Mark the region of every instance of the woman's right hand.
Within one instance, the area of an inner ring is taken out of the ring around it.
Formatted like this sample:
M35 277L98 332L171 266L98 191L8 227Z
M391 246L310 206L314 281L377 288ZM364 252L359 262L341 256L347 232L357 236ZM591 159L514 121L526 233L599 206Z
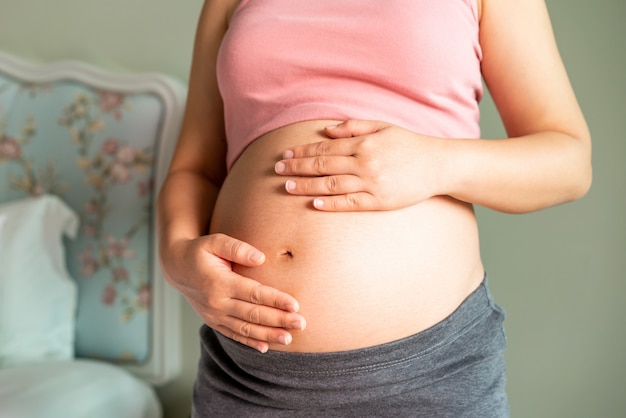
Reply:
M161 251L161 262L165 277L171 285L181 292L205 324L233 340L263 352L267 352L270 343L288 344L293 340L289 330L303 330L305 326L305 319L297 313L299 308L298 302L290 295L235 273L232 268L233 263L249 267L261 266L265 260L264 254L249 244L223 234L211 234L194 239L177 241Z

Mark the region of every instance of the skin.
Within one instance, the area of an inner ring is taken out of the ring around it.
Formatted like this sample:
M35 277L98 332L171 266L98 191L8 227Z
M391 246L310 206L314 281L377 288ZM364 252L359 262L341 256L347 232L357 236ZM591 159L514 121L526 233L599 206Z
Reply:
M545 5L542 0L481 0L480 5L480 41L483 52L482 73L506 128L508 138L499 140L433 138L379 121L347 121L324 129L329 140L286 149L275 167L276 174L290 177L284 183L288 194L310 197L320 211L383 211L408 207L434 196L447 195L463 201L510 213L523 213L575 200L586 193L591 183L591 148L589 132L557 50ZM215 65L218 48L238 1L206 0L197 30L187 107L179 142L158 201L159 251L164 274L169 283L180 291L206 324L235 340L264 352L273 344L290 344L293 330L305 330L306 319L298 313L299 302L288 294L234 272L233 264L254 268L264 265L267 256L251 245L221 233L207 234L213 208L226 174L223 111L215 76Z

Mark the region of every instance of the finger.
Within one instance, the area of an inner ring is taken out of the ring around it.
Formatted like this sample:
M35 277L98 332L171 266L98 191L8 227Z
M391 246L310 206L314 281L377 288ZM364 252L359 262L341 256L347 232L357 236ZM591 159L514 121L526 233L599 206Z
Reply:
M269 349L269 341L267 340L256 339L242 335L225 326L219 326L214 328L214 329L222 334L226 337L231 339L237 342L257 350L262 353L266 353ZM282 337L287 341L291 341L291 336L288 332L284 331L285 335Z
M267 351L268 343L275 343L283 345L287 345L291 343L293 338L291 333L287 330L283 328L263 326L238 319L239 318L227 318L224 324L217 327L217 329L226 336L236 341L254 348L262 352Z
M335 212L358 211L370 211L381 210L382 208L378 201L369 193L360 192L334 196L322 197L314 199L313 206L317 209L323 211Z
M354 174L357 169L357 162L354 157L350 156L328 155L323 156L305 157L282 160L275 164L275 172L280 175L313 176L339 174Z
M191 305L208 326L218 331L227 337L265 353L269 349L268 342L288 345L292 339L290 332L286 329L282 328L274 328L257 324L247 323L243 320L226 315L220 316L220 320L216 321L212 315L205 315L206 311L202 308L197 310L197 305L192 301Z
M364 190L362 180L356 176L348 175L340 175L338 176L328 176L305 178L299 178L287 180L285 184L285 188L288 193L293 195L310 196L323 196L340 195L359 192Z
M342 138L337 140L328 140L301 145L290 148L283 152L283 158L286 159L310 157L330 155L345 156L354 155L355 143L351 138Z
M284 345L290 344L292 340L292 335L287 329L304 330L306 323L303 317L297 314L289 314L252 304L236 303L240 306L233 311L241 313L234 316L225 316L222 324L216 328L225 335L234 340L263 352L267 351L268 347L268 343L276 343Z
M210 244L206 246L208 251L218 257L231 262L246 266L253 267L263 264L265 260L265 255L260 250L249 244L223 234L212 234L207 237Z
M298 312L299 308L299 304L296 299L290 295L270 286L264 285L251 279L232 273L237 279L232 281L233 284L230 293L231 299L235 299L253 304L276 308L288 312Z
M303 316L293 312L289 312L261 305L249 303L237 300L231 300L232 306L229 307L230 317L243 322L239 322L239 327L245 326L245 322L252 325L257 325L262 328L267 328L267 327L299 330L303 330L306 326L306 322ZM254 338L262 338L261 334L255 334L250 329L247 333L238 331L247 336L251 336Z
M332 138L346 138L366 135L377 132L389 126L389 124L380 121L360 120L351 119L334 126L329 126L325 128L326 135Z

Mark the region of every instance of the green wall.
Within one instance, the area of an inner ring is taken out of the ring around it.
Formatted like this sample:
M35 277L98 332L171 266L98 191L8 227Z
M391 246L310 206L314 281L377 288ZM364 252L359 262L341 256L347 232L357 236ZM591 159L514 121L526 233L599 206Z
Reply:
M572 81L590 126L594 141L594 184L589 194L578 202L527 215L506 215L478 208L484 260L489 272L492 291L508 313L506 325L509 343L507 358L511 410L514 417L616 418L626 416L626 305L626 161L626 0L548 0L557 39ZM0 0L0 49L41 62L67 58L81 59L115 71L159 71L183 80L187 79L194 31L202 0L173 1L157 0ZM158 390L169 418L187 416L198 351L197 328L200 323L186 305L183 309L184 369L180 378ZM484 137L497 137L504 135L495 110L488 96L482 104Z
M507 356L510 402L513 417L553 417L557 418L626 417L626 407L626 257L626 0L547 0L562 56L591 130L593 142L594 183L588 195L580 201L528 215L512 216L479 209L483 257L490 274L492 289L498 301L508 311L507 330L509 345ZM484 101L482 130L485 136L501 136L501 128L491 101Z

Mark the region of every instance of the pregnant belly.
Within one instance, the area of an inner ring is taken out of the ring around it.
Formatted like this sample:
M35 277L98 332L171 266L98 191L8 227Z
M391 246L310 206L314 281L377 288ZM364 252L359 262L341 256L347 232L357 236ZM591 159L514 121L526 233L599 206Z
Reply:
M266 261L262 266L253 268L235 265L234 270L240 274L291 294L300 303L300 312L307 320L307 330L293 333L293 342L288 346L270 345L275 350L307 352L337 351L361 348L396 340L426 329L448 316L482 280L483 273L479 255L476 222L471 206L448 197L436 197L411 207L395 211L332 213L316 211L312 205L312 198L288 195L284 189L285 178L274 174L273 167L284 149L294 145L325 140L321 130L330 121L310 121L288 126L262 136L247 148L232 168L220 192L213 214L210 232L221 232L254 245L265 253Z

